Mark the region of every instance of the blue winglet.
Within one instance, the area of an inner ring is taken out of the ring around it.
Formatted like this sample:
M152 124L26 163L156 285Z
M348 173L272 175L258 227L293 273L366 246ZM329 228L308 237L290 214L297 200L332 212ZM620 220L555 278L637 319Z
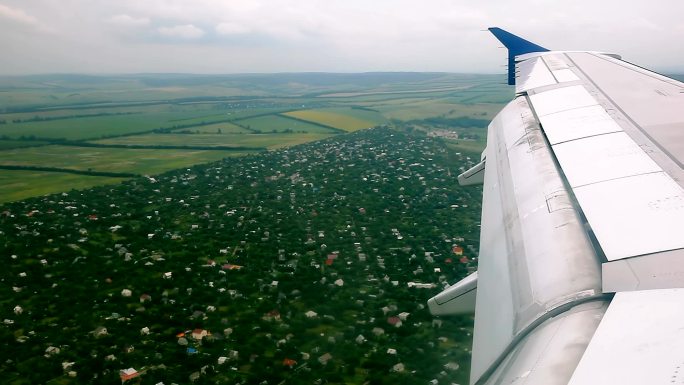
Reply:
M493 27L488 29L508 50L508 85L515 85L515 56L535 52L545 52L550 51L547 49L497 27Z

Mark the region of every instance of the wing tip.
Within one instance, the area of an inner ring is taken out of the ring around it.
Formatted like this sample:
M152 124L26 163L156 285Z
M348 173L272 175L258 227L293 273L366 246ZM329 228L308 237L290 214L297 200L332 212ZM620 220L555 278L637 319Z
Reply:
M489 27L488 31L492 33L508 50L508 85L515 85L515 57L519 55L536 52L546 52L550 50L498 27Z

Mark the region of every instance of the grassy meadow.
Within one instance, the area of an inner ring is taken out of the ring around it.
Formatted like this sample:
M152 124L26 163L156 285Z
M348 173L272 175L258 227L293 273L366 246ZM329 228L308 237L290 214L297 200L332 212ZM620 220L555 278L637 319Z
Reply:
M349 132L351 132L385 123L387 119L378 113L371 111L359 109L345 108L346 109L336 108L334 109L325 109L301 110L284 113L283 115L343 130Z
M108 172L131 173L151 175L196 164L210 162L222 159L226 157L240 155L233 152L202 150L143 149L102 148L51 145L45 146L2 151L2 165L17 165L71 169L88 171L89 170Z
M186 128L173 130L172 132L179 133L188 132L198 134L220 134L251 133L252 131L233 123L229 122L221 122L219 123L214 123Z
M312 121L304 121L286 118L292 113L286 113L285 116L277 115L270 115L262 116L240 120L239 124L255 132L262 132L266 133L271 132L275 133L285 131L303 133L333 133L334 130L316 123L320 122Z
M114 178L94 176L87 176L56 172L22 171L24 170L0 170L0 203L21 200L28 197L45 195L68 191L72 189L84 189L107 184L115 184L125 180L122 178Z
M512 90L504 85L502 76L434 73L396 73L324 74L305 74L243 75L131 75L109 76L53 75L16 77L0 77L0 167L42 167L51 171L23 170L1 170L0 203L46 194L116 182L124 179L70 173L70 170L150 175L234 156L296 145L383 124L411 131L451 130L458 133L459 140L447 139L448 144L463 151L477 153L484 148L486 134L485 125L512 96ZM250 151L230 150L229 147L249 147Z

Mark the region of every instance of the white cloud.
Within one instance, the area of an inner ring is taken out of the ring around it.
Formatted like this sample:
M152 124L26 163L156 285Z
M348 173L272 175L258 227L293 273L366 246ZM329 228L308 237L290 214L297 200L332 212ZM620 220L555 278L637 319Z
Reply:
M150 24L150 19L145 17L137 18L131 16L126 14L118 14L108 19L109 22L115 24L123 26L136 27L146 26Z
M161 27L156 30L162 35L169 37L173 37L185 39L196 39L202 37L205 33L203 30L197 27L192 24L187 24L183 25L178 25L171 27Z
M500 65L505 63L505 53L494 38L481 30L493 26L501 27L551 49L594 50L620 53L628 60L652 69L679 68L684 72L684 53L676 43L684 39L684 26L679 17L684 11L684 0L659 0L658 7L653 6L653 0L579 0L561 5L552 0L481 0L476 2L452 0L372 0L38 0L0 0L0 52L4 52L0 73L69 71L152 72L160 71L187 72L379 71L503 72ZM38 32L49 30L41 25L49 25L50 39ZM82 52L89 52L88 59L83 59Z
M8 19L18 23L35 27L41 29L46 29L34 16L28 14L24 11L20 9L14 8L1 4L0 5L0 18Z
M217 34L222 35L238 35L245 34L251 32L250 28L247 27L241 24L229 22L224 22L216 25L215 30Z

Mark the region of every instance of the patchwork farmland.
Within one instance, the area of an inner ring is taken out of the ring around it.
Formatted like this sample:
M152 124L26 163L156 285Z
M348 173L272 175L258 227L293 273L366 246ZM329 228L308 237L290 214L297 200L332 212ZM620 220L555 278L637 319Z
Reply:
M445 139L451 147L475 153L484 147L486 123L509 97L510 90L501 85L497 76L416 73L398 74L366 74L313 74L184 76L147 75L111 77L67 76L11 77L0 79L0 94L0 203L40 195L120 182L137 175L154 175L175 169L321 140L380 125L388 125L396 129L428 133L434 130L453 130L462 140Z

